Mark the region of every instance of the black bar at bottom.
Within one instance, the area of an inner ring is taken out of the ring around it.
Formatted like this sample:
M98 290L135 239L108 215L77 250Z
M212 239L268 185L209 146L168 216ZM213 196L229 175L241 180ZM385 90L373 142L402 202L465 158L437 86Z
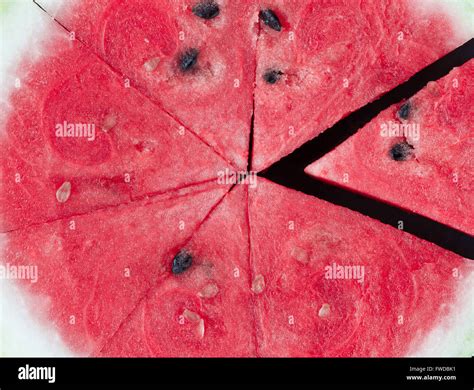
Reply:
M65 384L185 384L210 384L214 383L225 384L299 384L389 384L419 387L473 388L474 381L473 370L473 358L372 358L368 359L352 358L300 358L296 359L278 358L240 359L231 358L225 359L164 359L64 358L1 358L0 363L0 389L8 389L10 385L21 385L40 384L50 386Z

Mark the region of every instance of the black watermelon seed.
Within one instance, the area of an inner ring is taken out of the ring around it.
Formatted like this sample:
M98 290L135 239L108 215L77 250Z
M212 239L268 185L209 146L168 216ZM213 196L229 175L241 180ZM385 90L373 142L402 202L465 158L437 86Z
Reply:
M179 58L179 66L181 70L181 71L186 72L192 69L196 65L198 57L199 52L197 49L191 48L182 53Z
M263 78L267 83L271 84L275 84L281 77L282 74L283 76L283 72L276 70L271 69L269 70L268 70L264 73Z
M212 1L202 1L194 6L191 11L197 16L201 18L209 20L214 18L218 16L220 11L219 6L216 2Z
M174 257L172 265L172 273L175 274L180 274L187 270L192 264L192 255L186 251L182 250Z
M269 9L264 9L266 10L261 10L259 13L259 17L264 23L265 24L271 28L277 31L281 31L281 24L278 18L275 13L271 10Z
M396 144L391 148L389 153L391 158L396 161L406 161L412 155L413 151L413 146L404 141Z
M400 108L398 112L398 117L404 120L408 119L410 115L411 111L411 106L410 102L405 102Z

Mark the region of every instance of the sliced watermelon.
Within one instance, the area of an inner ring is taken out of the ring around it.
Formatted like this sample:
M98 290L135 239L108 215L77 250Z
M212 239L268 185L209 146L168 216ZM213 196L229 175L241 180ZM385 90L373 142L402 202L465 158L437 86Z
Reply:
M48 56L41 55L33 61L25 59L17 71L9 73L10 80L19 80L19 87L14 89L8 100L11 109L5 109L4 134L0 141L3 151L0 161L3 177L1 230L6 231L30 224L87 212L91 210L126 202L138 197L215 179L218 172L230 166L208 146L135 90L126 86L121 78L77 41L70 41L64 30L42 14L48 25L43 42L37 46Z
M229 161L240 168L246 166L256 53L260 61L256 97L256 141L266 130L272 138L256 144L254 166L259 170L317 133L315 123L325 126L370 100L462 41L461 25L450 30L452 19L445 8L426 10L427 3L376 1L352 3L339 1L302 2L158 1L67 1L57 8L50 0L42 0L43 5L75 34L68 34L31 3L20 3L24 9L34 9L44 22L41 30L22 28L33 44L18 70L7 72L5 120L2 124L2 221L0 279L0 314L6 314L0 323L0 354L110 356L396 356L423 354L425 344L432 341L452 318L469 323L463 311L472 296L473 264L450 252L364 216L260 179L246 187L243 179L231 189L214 178L224 170L228 182L246 174L227 170ZM95 140L51 138L51 126L65 121L94 123L102 132ZM309 122L297 141L277 139L269 125L275 116L276 129L295 120ZM343 92L330 99L329 89L336 90L339 59L351 59L350 99ZM38 266L38 279L2 280L7 267ZM326 26L347 19L349 28L363 15L366 27L348 41L345 30ZM409 26L400 43L380 39L395 31L393 26ZM281 42L294 24L303 40ZM389 55L388 47L400 49L400 59L413 61L404 64ZM457 122L455 99L445 114ZM328 81L327 90L315 81L322 73ZM278 96L287 104L281 118ZM373 45L381 26L388 31ZM68 347L64 349L49 348L49 343ZM16 76L21 83L11 92ZM365 57L356 54L368 46ZM438 23L447 34L439 36Z
M256 309L260 332L258 340L258 354L264 356L404 356L415 350L426 334L446 316L455 315L453 304L458 293L467 287L464 282L474 270L471 262L441 248L352 211L328 203L261 179L255 190L249 189L249 214L251 238L251 259L254 281L258 282Z
M300 0L270 0L265 2L265 7L272 9L281 23L281 31L276 31L266 25L262 26L257 46L257 69L255 99L255 122L252 169L260 171L314 137L345 116L411 77L416 72L474 36L474 25L472 21L472 10L468 12L469 3L452 0L424 1L411 0L389 1L372 0L360 2L348 0L316 1Z
M254 329L255 325L253 306L253 295L250 289L249 270L248 222L245 204L247 196L245 187L240 186L233 189L182 249L194 259L191 268L181 275L171 275L159 282L153 290L135 309L129 320L100 352L100 356L139 356L143 357L162 356L174 357L181 356L193 357L214 356L255 356L256 350Z
M424 89L407 101L393 106L383 112L357 133L328 154L308 167L305 171L316 177L388 202L438 221L465 232L474 235L474 204L473 200L474 184L474 143L472 135L474 119L474 59L438 81L429 83Z
M57 2L59 1L38 1L54 17L109 64L130 79L132 84L161 105L181 122L188 126L238 168L246 168L251 115L255 64L255 41L256 7L253 2L218 1L218 14L209 20L198 16L199 12L193 10L197 2L169 0L158 1L148 0L131 1L107 0L98 2L94 0Z
M5 263L12 267L33 265L37 267L37 281L21 280L23 287L35 297L35 314L44 321L52 322L71 349L78 354L91 354L111 337L137 304L158 281L164 280L171 271L169 263L213 207L226 192L228 187L212 184L206 184L193 189L192 193L186 189L128 205L122 205L112 208L19 230L6 234Z

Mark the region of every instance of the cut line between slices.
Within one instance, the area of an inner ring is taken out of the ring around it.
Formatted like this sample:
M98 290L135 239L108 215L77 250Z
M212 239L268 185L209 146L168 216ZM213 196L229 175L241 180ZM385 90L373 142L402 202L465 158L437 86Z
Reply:
M404 222L404 230L418 237L471 259L474 259L474 237L468 234L421 215L373 198L365 194L358 193L308 176L304 171L307 166L320 158L359 131L365 125L390 106L411 97L425 87L428 82L437 80L445 76L453 69L462 65L474 57L474 38L473 38L413 75L410 79L384 94L379 98L353 112L319 135L303 144L297 149L258 174L263 177L284 186L328 201L361 213L397 228L400 220Z

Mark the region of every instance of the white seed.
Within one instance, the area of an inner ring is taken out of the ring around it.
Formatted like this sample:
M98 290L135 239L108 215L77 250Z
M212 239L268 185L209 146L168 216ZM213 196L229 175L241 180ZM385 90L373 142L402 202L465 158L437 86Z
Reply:
M291 250L291 255L294 259L303 264L308 264L309 260L309 256L307 251L306 250L299 247L293 247Z
M147 72L151 72L154 71L160 62L160 58L158 57L154 57L147 61L143 64L144 68Z
M71 184L68 180L60 186L56 192L56 198L59 203L64 203L69 199L71 192Z
M202 319L200 319L198 326L196 331L199 338L201 339L203 338L205 333L205 329L204 320Z
M211 298L216 296L219 290L216 284L212 283L207 285L196 295L201 298Z
M259 274L258 276L257 274L252 283L252 291L257 294L259 294L264 290L265 286L265 281L263 275Z
M115 126L117 122L117 118L116 114L108 114L104 119L103 126L102 124L102 129L105 133L106 132Z
M320 317L324 318L329 316L330 312L330 305L326 303L324 303L319 310L318 315Z
M187 319L192 322L197 322L201 320L201 317L196 313L187 309L186 308L183 312L183 316Z

